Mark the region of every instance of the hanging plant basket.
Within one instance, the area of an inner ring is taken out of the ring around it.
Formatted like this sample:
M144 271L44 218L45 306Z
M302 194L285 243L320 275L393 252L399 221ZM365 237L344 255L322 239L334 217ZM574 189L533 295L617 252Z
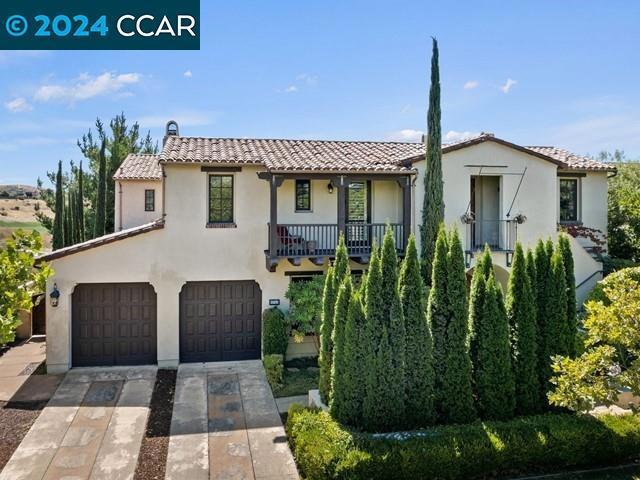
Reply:
M475 222L475 218L473 213L469 212L467 212L462 215L461 215L460 219L463 224L471 224Z

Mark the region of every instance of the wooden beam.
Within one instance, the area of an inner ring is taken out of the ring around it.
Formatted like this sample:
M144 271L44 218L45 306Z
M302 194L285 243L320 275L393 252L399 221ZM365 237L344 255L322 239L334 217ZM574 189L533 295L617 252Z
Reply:
M310 256L309 261L315 265L319 266L323 266L325 262L325 257L311 257Z
M269 235L269 255L271 258L275 258L277 253L278 238L277 231L277 192L278 186L276 178L272 176L270 180L270 212Z
M278 260L277 258L269 257L267 253L266 258L266 267L269 272L275 272L278 264Z
M279 172L275 173L266 171L256 173L260 179L267 180L272 176L276 175L281 177L284 179L321 179L334 180L343 177L352 181L381 180L397 180L409 175L410 176L418 174L415 172L409 172L405 171L396 173L371 173L347 172L309 173L302 172L296 173Z
M362 256L360 257L351 257L351 260L361 265L366 265L369 263L370 259L370 257L366 256Z
M238 166L228 166L223 167L213 166L201 166L201 171L204 172L228 173L238 172L242 171L242 167Z
M411 216L412 212L411 199L411 177L406 176L403 182L399 182L402 189L403 207L403 251L406 252L406 248L408 244L408 240L411 232Z
M291 265L295 266L299 266L301 265L301 261L300 257L289 257L288 260Z
M338 235L341 233L345 234L346 226L346 189L349 184L349 180L343 176L339 176L337 180L337 184L333 185L337 190L337 213L338 231Z

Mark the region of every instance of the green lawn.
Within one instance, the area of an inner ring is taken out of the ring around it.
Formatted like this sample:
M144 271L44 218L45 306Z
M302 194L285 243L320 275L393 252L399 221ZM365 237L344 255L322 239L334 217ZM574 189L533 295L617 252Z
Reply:
M306 395L309 390L318 388L319 371L315 365L317 365L316 360L311 361L304 359L295 360L286 363L284 373L284 386L274 391L274 397L283 397L301 395ZM299 369L296 371L291 371L287 368Z
M525 477L521 480L640 480L640 466L626 466L624 467L614 467L610 468L596 469L590 472L580 473L571 473L547 475L536 477Z
M47 230L38 222L24 222L16 221L0 220L0 228L11 228L18 229L20 228L24 230L37 230L42 232Z

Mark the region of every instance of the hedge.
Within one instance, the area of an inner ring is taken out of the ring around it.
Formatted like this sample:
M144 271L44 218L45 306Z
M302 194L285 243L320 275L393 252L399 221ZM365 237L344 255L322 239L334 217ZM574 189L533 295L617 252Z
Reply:
M279 309L275 307L264 310L263 314L263 355L279 354L285 356L289 339L284 313Z
M268 355L264 355L263 362L268 383L274 391L283 386L284 382L284 368L283 355L279 354L272 354Z
M286 429L292 450L302 475L308 480L323 479L462 479L556 471L567 468L606 465L625 461L640 453L640 415L592 417L558 413L524 417L504 422L478 422L466 425L437 427L403 434L367 434L350 431L333 420L328 413L293 405L289 411Z

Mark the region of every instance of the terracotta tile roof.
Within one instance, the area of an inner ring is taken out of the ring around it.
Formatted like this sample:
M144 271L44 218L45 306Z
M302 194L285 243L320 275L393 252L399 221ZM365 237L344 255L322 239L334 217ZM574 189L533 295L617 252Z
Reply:
M122 163L119 169L113 176L114 180L162 180L162 171L159 162L160 155L146 154L129 154Z
M492 134L485 133L461 141L448 144L444 144L442 147L444 153L460 149L480 143L488 141L492 141L527 153L532 153L541 158L555 163L559 168L564 170L597 171L616 171L615 166L592 159L588 157L577 155L560 148L549 146L520 146L496 137Z
M71 255L94 248L156 230L164 228L164 219L159 219L150 223L102 236L82 243L59 249L49 253L37 257L36 262L46 262Z
M177 163L254 164L263 165L271 171L305 172L346 171L391 173L411 172L411 169L402 163L405 159L424 154L423 144L395 142L333 141L305 140L206 138L169 136L160 157L161 163Z
M564 149L551 146L527 146L525 148L556 159L567 165L566 168L576 170L605 171L615 171L615 165L600 162L591 158L574 154Z

